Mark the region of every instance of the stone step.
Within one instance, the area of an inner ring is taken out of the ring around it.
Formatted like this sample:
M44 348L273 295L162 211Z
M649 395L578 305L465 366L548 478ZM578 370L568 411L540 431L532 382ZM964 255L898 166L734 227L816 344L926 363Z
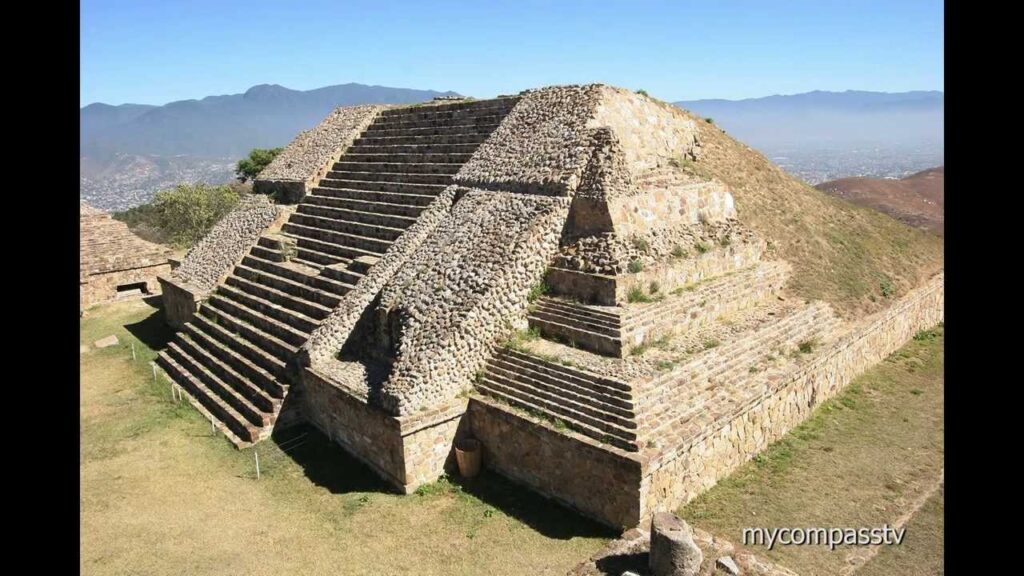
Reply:
M321 277L320 274L322 267L318 265L309 265L289 260L279 262L268 260L249 254L244 257L241 264L289 280L293 282L341 296L348 292L352 287Z
M583 330L611 337L617 337L621 334L619 326L605 320L598 318L547 306L539 303L533 307L529 314L541 320L577 327Z
M237 302L286 324L303 333L309 334L319 325L319 321L269 300L250 294L228 284L221 284L217 289L215 294Z
M469 156L478 148L478 144L451 144L437 143L415 144L388 144L372 145L360 143L358 140L345 151L346 157L353 154L360 155L368 154L377 155L408 154L457 154Z
M492 358L487 365L487 374L522 383L536 389L549 400L557 402L564 399L580 406L579 410L596 417L607 417L625 428L636 429L633 409L624 407L620 399L597 393L589 389L578 387L568 382L554 380L549 376L533 372L527 369L507 363L498 358Z
M294 297L318 304L332 309L337 306L342 295L328 292L314 285L301 283L278 275L265 269L253 268L243 258L243 263L236 266L234 270L234 275L258 284L264 285L289 294Z
M360 255L369 255L379 257L391 246L391 241L313 227L291 222L287 222L282 228L284 232L295 236L319 241L323 243L332 244L345 247L349 249L348 253L337 253L345 257L354 258ZM328 253L336 253L329 250L319 250Z
M353 261L357 258L367 256L379 257L379 254L360 249L308 237L289 235L295 238L297 242L298 254L306 259L310 259L317 258L321 254L336 258L340 261ZM336 262L324 262L316 260L322 264L328 265ZM309 252L304 254L304 251Z
M422 210L436 199L437 195L430 193L423 194L415 192L398 192L390 190L369 190L361 188L314 188L312 193L318 196L335 199L355 201L385 203L395 205L401 205ZM397 190L402 186L393 186ZM372 185L377 183L366 183Z
M566 428L602 443L608 444L627 451L638 451L634 438L623 437L588 423L589 418L581 414L579 419L570 416L571 411L564 409L552 410L549 403L503 385L488 378L485 378L475 386L478 392L498 399L506 403L535 414L542 414L548 419L557 419L565 424Z
M434 101L427 103L390 108L381 112L380 116L385 117L398 116L413 113L437 113L463 111L467 110L472 111L481 109L498 108L511 110L520 98L512 96L501 97L482 100L472 99L462 99L449 102L438 102Z
M311 194L306 196L300 206L312 206L371 213L392 216L408 218L414 221L425 208L424 206L379 202L347 198L339 198L325 195Z
M191 352L177 340L169 343L167 348L169 355L173 357L177 363L194 377L201 381L205 387L232 408L248 422L254 426L261 428L269 424L270 420L269 416L258 409L231 387L203 365L201 361L192 356Z
M467 145L476 147L490 137L491 132L479 132L450 135L393 136L383 137L371 137L363 136L353 141L353 146L419 146L442 145Z
M262 390L270 397L278 400L282 399L287 391L287 387L264 366L276 367L279 372L284 369L284 364L275 358L255 349L252 344L237 338L223 329L213 330L207 322L189 322L184 331L194 341L204 346L207 351L232 368ZM225 339L234 341L234 347L230 347L221 341ZM260 357L259 362L255 362L249 357Z
M437 136L457 136L470 134L489 133L498 127L498 122L490 124L462 124L418 127L414 128L408 127L397 127L389 126L382 128L376 128L371 125L368 130L362 133L362 137L367 138L396 137Z
M331 170L320 182L320 186L324 188L339 187L354 189L378 189L412 193L439 193L452 182L452 175L448 174L417 173L401 172L388 172L381 170ZM382 183L379 187L374 188L370 183ZM342 181L336 185L333 181ZM425 186L430 186L429 191Z
M461 167L463 163L426 163L378 162L348 161L344 155L341 160L335 163L332 168L332 172L376 172L394 174L425 174L454 175Z
M277 304L285 308L296 312L314 320L319 321L326 317L330 312L332 308L319 303L296 297L280 290L233 274L226 279L225 285L235 288L248 294Z
M621 311L610 311L600 310L596 306L567 301L551 297L545 296L538 299L534 304L535 308L546 308L553 312L557 311L571 316L575 318L580 318L595 324L599 324L618 329L621 323ZM616 307L603 307L607 309Z
M709 388L725 386L730 382L750 378L749 367L769 352L775 345L795 343L832 325L827 316L831 311L822 312L818 307L811 306L788 316L766 328L756 330L718 349L707 351L699 356L697 360L687 364L683 371L671 373L645 385L639 392L639 402L644 408L640 412L644 414L642 427L655 430L650 434L655 435L681 418L680 411L692 410L687 403L672 401L682 395L692 398Z
M306 342L309 335L271 317L263 314L238 302L224 297L215 293L209 297L205 304L218 310L230 314L234 317L247 323L297 348Z
M533 380L555 389L565 389L577 395L595 398L604 404L614 407L613 411L623 416L633 418L634 412L634 404L631 397L619 391L596 386L592 383L583 383L566 378L562 378L545 371L539 366L509 361L508 358L499 354L489 359L488 366L495 366L511 373L522 374Z
M628 383L604 377L578 369L555 364L529 354L506 348L497 352L510 362L529 367L539 372L547 373L553 376L576 383L582 386L589 387L596 391L612 395L616 394L625 399L632 399L633 391Z
M750 267L724 276L702 282L689 291L661 302L628 306L622 317L623 331L633 331L644 325L652 326L669 320L695 318L704 314L708 307L707 303L720 303L728 307L730 303L749 300L755 303L779 291L788 277L789 267L784 262L761 262Z
M251 248L250 253L263 259L278 262L283 262L284 258L279 248L271 248L258 244Z
M553 393L542 387L534 386L534 382L517 374L496 369L488 370L485 378L489 380L528 395L534 402L541 401L545 402L548 409L554 413L561 411L568 416L609 432L617 434L620 430L629 431L635 434L636 424L632 419L603 411L595 407L592 401L585 400L580 397L575 397L563 390L558 393ZM584 417L590 420L579 420Z
M494 100L488 100L472 105L464 105L460 107L453 107L449 105L426 105L396 108L382 111L375 122L383 123L402 120L445 119L450 120L468 117L495 115L504 116L512 109L517 101L505 102Z
M248 421L228 404L211 391L197 378L191 374L183 367L166 351L161 351L158 356L157 362L173 380L187 392L191 401L199 404L215 418L221 422L235 437L232 441L237 445L255 442L260 436L259 429Z
M395 228L314 215L302 212L296 212L290 218L289 222L300 225L327 230L342 232L349 234L388 241L395 241L405 230L401 228Z
M622 357L623 344L622 340L618 335L613 336L587 330L583 324L557 317L552 317L539 312L531 312L528 316L529 326L538 329L543 337L551 340L569 342L575 347L606 356Z
M222 398L234 407L252 423L263 427L270 424L272 416L280 407L281 401L272 397L261 388L220 360L199 341L191 339L186 332L179 332L176 337L176 344L222 382L231 388L231 393L244 399L244 403L228 398L215 389Z
M340 263L336 265L326 266L323 268L321 273L324 277L354 286L365 276L365 272L358 272L352 269L352 262L347 263Z
M460 164L464 164L471 157L473 153L450 153L432 152L410 153L400 153L392 151L383 153L359 153L349 149L340 160L346 162L370 164Z
M482 126L497 126L503 119L505 114L487 114L485 115L473 115L455 119L442 117L419 119L409 119L399 116L393 120L389 117L379 117L363 134L368 135L395 130L411 130L427 128L445 128L456 129L470 127L479 131Z
M284 362L288 362L297 352L298 346L292 345L263 330L236 317L232 314L221 309L203 305L200 309L200 314L211 322L222 327L228 331L240 335L264 351Z

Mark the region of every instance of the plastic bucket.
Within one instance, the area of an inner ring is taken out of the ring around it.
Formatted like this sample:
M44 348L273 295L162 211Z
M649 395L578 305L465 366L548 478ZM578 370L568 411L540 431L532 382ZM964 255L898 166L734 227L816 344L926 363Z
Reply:
M481 446L478 440L468 438L460 440L455 443L455 450L457 463L460 475L467 478L475 477L479 473L481 464Z

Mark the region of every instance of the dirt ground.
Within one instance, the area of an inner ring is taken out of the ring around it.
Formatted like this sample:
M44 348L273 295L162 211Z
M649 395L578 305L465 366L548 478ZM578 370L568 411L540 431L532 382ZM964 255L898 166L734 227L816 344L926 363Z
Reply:
M228 574L232 575L329 574L334 575L563 574L617 535L496 477L484 474L469 485L441 481L407 497L391 494L369 471L313 430L301 429L259 445L262 478L256 480L252 451L237 451L186 403L174 404L167 381L154 382L150 361L169 336L157 309L141 300L92 309L80 323L80 566L82 574ZM113 333L121 343L99 350L91 343Z

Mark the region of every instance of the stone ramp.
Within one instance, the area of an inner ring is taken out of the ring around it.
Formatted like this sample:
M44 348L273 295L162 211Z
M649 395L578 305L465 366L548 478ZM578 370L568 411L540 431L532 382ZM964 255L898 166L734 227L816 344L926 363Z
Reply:
M509 111L516 99L502 99L485 101L384 110L335 162L325 178L301 201L279 233L263 235L199 309L197 313L156 360L202 412L217 421L224 434L239 448L268 437L279 416L291 383L290 367L300 348L320 324L436 198L451 183L452 176Z

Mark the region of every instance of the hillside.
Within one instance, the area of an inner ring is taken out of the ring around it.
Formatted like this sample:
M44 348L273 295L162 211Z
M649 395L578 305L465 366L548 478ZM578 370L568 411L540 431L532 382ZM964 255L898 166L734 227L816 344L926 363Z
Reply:
M842 316L855 316L885 308L887 300L901 295L943 267L942 240L934 235L905 225L882 213L835 198L800 181L773 164L762 154L729 136L719 127L694 116L698 121L703 150L699 161L687 164L696 173L717 178L732 187L740 219L769 241L769 252L792 263L794 270L790 286L795 293L810 299L821 299L831 302Z
M902 179L883 179L859 177L840 179L816 185L818 189L845 200L883 212L909 225L934 231L941 235L944 230L944 167L939 167L922 171Z

